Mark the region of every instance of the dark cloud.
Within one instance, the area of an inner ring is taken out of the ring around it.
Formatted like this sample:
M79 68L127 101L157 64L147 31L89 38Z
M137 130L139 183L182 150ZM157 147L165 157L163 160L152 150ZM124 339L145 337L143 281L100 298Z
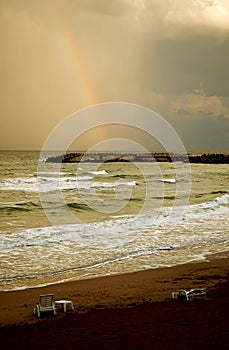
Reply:
M147 68L142 75L143 81L154 91L166 93L181 93L184 91L190 91L201 85L207 94L212 95L225 96L229 96L229 71L228 67L229 57L229 39L221 43L212 41L211 43L207 44L204 42L195 41L189 42L184 41L166 40L159 41L150 45L150 40L148 40L148 44L142 57L143 62L142 67Z
M171 119L171 123L174 127L180 136L186 148L191 151L198 151L200 150L208 152L228 151L229 127L229 120L224 117L223 115L218 117L217 119L212 117L209 113L202 112L198 114L198 118L193 118L193 116L186 111L180 111L179 116L180 116L179 121Z

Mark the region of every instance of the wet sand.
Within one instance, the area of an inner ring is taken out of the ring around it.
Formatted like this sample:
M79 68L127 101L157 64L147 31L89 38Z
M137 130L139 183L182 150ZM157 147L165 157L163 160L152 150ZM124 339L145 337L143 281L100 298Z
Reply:
M150 270L114 276L64 283L43 287L10 292L0 292L0 325L1 349L123 349L198 349L226 349L229 341L228 309L229 281L229 252L207 257L206 261L186 264L173 267ZM57 316L46 315L38 320L32 313L40 294L53 293L55 300L68 299L74 301L75 311L68 309L66 314L59 310ZM171 299L171 292L181 289L200 288L201 286L207 288L207 299L188 302Z

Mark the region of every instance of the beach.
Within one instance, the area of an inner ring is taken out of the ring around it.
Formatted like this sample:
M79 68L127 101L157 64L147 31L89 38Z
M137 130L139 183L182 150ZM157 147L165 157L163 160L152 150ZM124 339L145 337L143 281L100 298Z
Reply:
M47 286L16 291L0 292L1 303L0 308L1 325L0 329L2 349L77 349L116 349L120 348L131 349L195 349L199 346L203 349L226 349L226 345L229 339L228 328L228 300L229 284L228 280L229 262L229 251L224 253L207 256L205 261L196 262L165 268L153 269L131 273L63 283ZM38 319L33 314L33 309L39 298L40 294L53 293L55 300L65 299L73 301L75 310L68 309L66 314L58 310L57 316L46 315ZM188 302L171 299L171 293L180 289L190 289L193 288L207 288L207 299Z

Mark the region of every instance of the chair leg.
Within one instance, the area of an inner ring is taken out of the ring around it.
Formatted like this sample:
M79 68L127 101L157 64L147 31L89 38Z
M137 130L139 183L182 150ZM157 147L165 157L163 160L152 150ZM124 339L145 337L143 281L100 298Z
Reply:
M53 308L54 315L57 315L56 306L55 308L55 303L52 304Z
M37 317L40 318L40 313L39 306L36 306L37 312Z

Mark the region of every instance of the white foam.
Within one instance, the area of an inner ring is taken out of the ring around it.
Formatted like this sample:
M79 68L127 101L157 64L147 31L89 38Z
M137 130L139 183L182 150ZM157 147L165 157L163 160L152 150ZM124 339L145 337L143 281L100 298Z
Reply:
M174 178L163 178L165 179L160 179L157 181L168 183L176 183L176 179Z
M88 171L89 174L98 175L105 175L110 174L105 170L99 170L97 171Z
M55 171L54 172L50 171L42 171L44 172L40 171L38 172L34 172L34 174L39 175L44 175L42 174L47 175L57 175L61 176L59 175L63 175L67 174L65 172L61 172Z
M77 184L81 181L88 181L94 179L90 176L80 176L74 177L69 176L67 177L41 176L37 178L36 177L18 178L9 178L4 181L0 183L0 190L16 191L37 192L45 192L59 190L64 190L77 188Z
M78 188L86 189L95 188L112 188L120 186L127 186L131 187L137 185L136 181L124 182L119 181L115 182L109 182L93 181L93 177L88 175L83 175L79 176L67 176L63 177L45 176L36 177L16 178L9 178L4 181L0 183L0 190L35 192L46 192L58 190L66 190Z
M118 181L116 182L94 182L93 187L111 188L122 186L124 186L133 187L137 185L137 182L136 181L124 182Z
M159 210L155 210L150 213L136 216L126 215L111 218L105 221L70 225L61 225L49 227L28 229L21 232L16 232L8 234L1 234L0 250L31 246L37 246L63 242L74 241L85 246L119 246L133 240L147 230L156 237L160 236L158 249L165 249L163 247L171 246L174 242L163 241L163 237L169 232L169 225L174 223L172 221L177 219L176 215L179 215L180 207L173 208L169 207L165 207ZM187 228L193 227L193 232L198 231L191 235L183 235L174 241L179 246L187 242L196 241L193 237L197 235L200 242L210 236L213 237L211 226L215 234L221 233L220 239L226 235L228 238L228 231L222 232L221 224L227 227L227 223L229 210L228 206L220 203L222 198L223 203L227 200L228 204L228 195L224 195L212 201L194 205L186 206L181 219L177 224L175 229L178 233L183 231ZM199 227L195 231L194 228Z
M225 195L216 198L215 201L218 205L225 205L229 204L229 194L223 194Z

